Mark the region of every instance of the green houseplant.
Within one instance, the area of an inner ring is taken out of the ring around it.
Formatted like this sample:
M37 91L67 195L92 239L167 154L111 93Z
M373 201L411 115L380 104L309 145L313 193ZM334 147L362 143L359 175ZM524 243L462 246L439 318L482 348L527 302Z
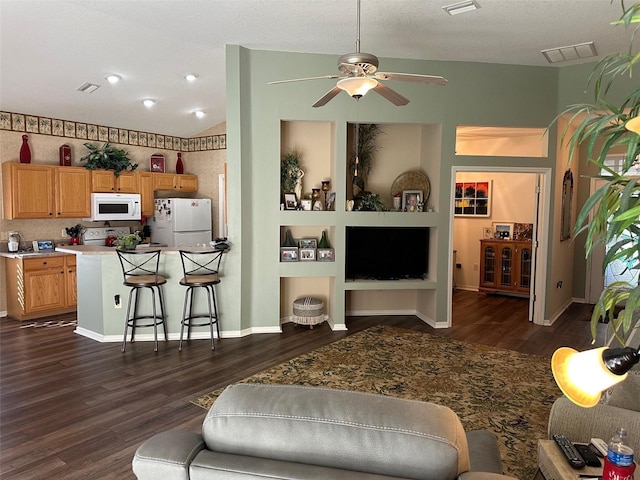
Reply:
M631 45L628 51L607 56L597 64L588 81L594 92L594 103L573 105L559 115L570 115L570 120L563 134L563 140L568 134L569 161L582 145L588 161L595 165L600 171L607 171L610 175L597 177L606 182L588 198L577 217L573 235L586 232L585 249L588 258L599 243L609 245L602 266L604 272L608 264L616 260L624 262L629 270L640 271L640 179L631 174L640 162L640 131L633 127L640 112L640 83L635 81L619 102L610 101L608 95L612 86L624 76L631 76L634 67L640 59L640 53L634 53ZM622 282L614 282L603 291L594 309L591 320L592 335L595 340L598 321L608 321L617 340L625 346L633 330L640 327L640 286ZM629 26L640 21L640 1L627 8L621 0L623 13L619 21L613 23ZM617 173L607 166L606 159L610 153L624 151L622 171Z
M301 167L300 163L301 157L301 153L295 150L291 150L282 157L281 168L281 194L294 192L301 172Z
M90 152L81 158L81 161L86 161L85 168L92 170L97 169L102 169L113 170L116 177L118 177L122 171L132 171L136 169L139 164L132 164L127 152L122 149L118 149L114 147L107 141L101 148L90 143L84 143L84 145Z
M131 234L123 235L117 237L115 244L116 248L120 250L131 250L136 248L141 241L141 237L135 233Z
M357 151L351 156L349 167L352 178L359 177L366 183L367 178L371 171L376 155L380 148L377 142L377 138L381 132L379 125L375 124L355 124L355 137L354 142L357 142Z

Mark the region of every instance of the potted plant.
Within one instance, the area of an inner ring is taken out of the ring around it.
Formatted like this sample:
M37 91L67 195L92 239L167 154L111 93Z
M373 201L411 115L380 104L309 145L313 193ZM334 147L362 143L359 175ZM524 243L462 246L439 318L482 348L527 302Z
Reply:
M297 196L296 200L301 201L301 179L304 174L301 168L300 162L301 158L301 154L297 150L292 150L283 156L281 164L281 189L283 194L295 192Z
M379 194L369 192L365 192L359 199L356 209L358 211L388 211L384 203Z
M134 250L141 241L141 237L138 234L134 233L132 234L122 235L117 237L115 244L116 248L120 250Z
M356 124L355 129L355 134L356 138L354 140L357 144L357 149L355 153L351 158L349 167L352 178L352 183L355 183L355 178L359 177L363 182L362 190L367 179L371 171L373 162L380 147L377 143L377 137L381 132L380 127L376 124Z
M594 102L590 104L580 104L571 106L559 115L570 115L571 120L563 134L563 139L567 136L568 128L574 129L569 136L569 161L580 146L584 146L587 160L601 171L607 171L610 175L597 177L607 182L587 199L576 220L574 235L586 232L585 247L588 258L596 245L602 244L609 245L602 266L604 272L609 264L617 259L627 264L628 270L640 271L640 180L630 174L632 168L637 168L640 157L640 130L638 126L640 110L640 85L634 77L627 95L618 103L611 101L607 95L614 83L626 75L631 76L634 65L640 60L640 55L630 48L628 52L609 55L599 62L589 77L588 83L594 89ZM622 282L615 282L604 289L594 309L591 321L592 335L595 340L597 322L608 320L612 331L619 342L624 346L635 330L640 327L640 286ZM623 11L621 19L614 23L628 25L640 22L640 1L627 8L621 0ZM622 150L624 157L622 172L613 171L606 163L608 154ZM614 308L623 305L622 309Z
M88 143L83 144L89 150L88 154L81 158L81 161L87 161L85 168L92 170L97 169L102 169L113 170L116 177L118 177L122 171L132 171L136 169L139 164L132 164L127 152L122 149L118 149L114 147L107 141L101 148L95 145Z
M71 227L65 227L66 234L70 237L72 245L78 245L80 240L81 235L85 232L86 228L79 224Z

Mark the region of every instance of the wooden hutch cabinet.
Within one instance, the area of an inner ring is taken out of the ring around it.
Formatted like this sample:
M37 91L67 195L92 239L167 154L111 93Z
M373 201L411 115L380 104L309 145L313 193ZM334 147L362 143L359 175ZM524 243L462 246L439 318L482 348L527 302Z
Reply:
M529 295L531 286L532 250L532 241L488 240L481 240L479 291L488 292L502 292Z

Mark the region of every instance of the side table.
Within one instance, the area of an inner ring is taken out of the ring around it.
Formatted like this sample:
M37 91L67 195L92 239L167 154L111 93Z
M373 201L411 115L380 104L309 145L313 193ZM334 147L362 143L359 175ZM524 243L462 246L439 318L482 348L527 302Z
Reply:
M554 440L539 440L538 445L538 471L533 480L578 480L580 474L593 475L602 475L602 467L598 468L594 467L587 467L580 469L573 469L568 463L556 444ZM640 468L636 468L634 475L634 480L640 480Z

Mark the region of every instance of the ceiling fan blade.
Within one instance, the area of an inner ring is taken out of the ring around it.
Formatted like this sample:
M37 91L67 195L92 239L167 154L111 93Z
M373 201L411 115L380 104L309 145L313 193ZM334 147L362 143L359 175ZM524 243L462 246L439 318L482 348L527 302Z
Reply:
M274 81L267 83L270 85L274 84L287 83L294 82L311 80L326 79L334 79L339 78L339 75L325 75L327 76L310 77L285 80L278 81Z
M377 72L374 76L376 79L411 82L445 86L448 82L448 80L441 76L437 76L418 74L395 73L389 72Z
M373 88L373 92L374 91L397 106L403 106L409 103L409 100L394 90L379 82L377 86Z
M317 108L325 105L342 91L342 89L337 86L335 86L315 103L312 106Z

